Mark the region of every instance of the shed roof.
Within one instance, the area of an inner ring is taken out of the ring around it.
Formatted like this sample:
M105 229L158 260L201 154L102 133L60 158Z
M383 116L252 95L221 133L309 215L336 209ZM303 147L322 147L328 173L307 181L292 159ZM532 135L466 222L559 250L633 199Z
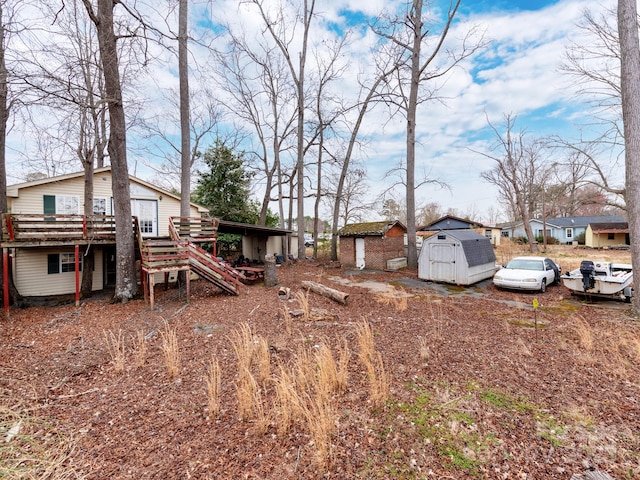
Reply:
M591 223L590 226L594 233L629 233L629 227L627 222L604 222L602 223Z
M472 230L444 230L424 241L428 242L433 239L437 239L439 235L447 235L460 241L464 253L469 267L491 263L495 263L496 259L495 253L492 245L490 239Z
M338 233L341 236L384 236L389 229L398 224L406 232L406 228L400 221L381 221L379 222L369 222L349 224L344 226Z

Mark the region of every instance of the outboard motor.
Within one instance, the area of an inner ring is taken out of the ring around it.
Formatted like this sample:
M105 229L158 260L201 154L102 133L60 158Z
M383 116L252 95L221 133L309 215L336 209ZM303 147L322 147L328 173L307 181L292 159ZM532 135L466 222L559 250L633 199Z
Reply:
M595 266L593 261L587 260L583 260L580 265L580 273L582 274L583 282L583 287L585 292L594 286L595 282L594 281L594 276Z

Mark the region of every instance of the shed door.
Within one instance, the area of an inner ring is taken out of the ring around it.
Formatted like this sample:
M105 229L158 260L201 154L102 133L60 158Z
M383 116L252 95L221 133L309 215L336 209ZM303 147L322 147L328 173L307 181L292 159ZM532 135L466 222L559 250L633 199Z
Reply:
M355 253L356 267L361 269L365 267L365 242L364 238L355 238Z
M430 249L429 253L431 280L452 283L456 283L456 268L455 259L456 253L455 244L447 243L432 243L428 245Z

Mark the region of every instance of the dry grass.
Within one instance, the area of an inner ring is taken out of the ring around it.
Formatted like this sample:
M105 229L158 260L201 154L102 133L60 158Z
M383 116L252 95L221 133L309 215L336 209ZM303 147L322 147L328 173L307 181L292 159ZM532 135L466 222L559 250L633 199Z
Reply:
M275 380L275 389L276 401L275 399L276 413L275 417L278 434L285 435L296 421L302 419L302 413L301 400L296 387L294 372L284 366L280 365L278 374Z
M308 320L310 317L310 306L308 296L308 291L299 290L294 294L295 298L298 303L300 309L303 313L302 320Z
M175 328L171 328L166 322L164 330L160 332L161 338L161 348L163 353L168 374L171 379L175 379L179 376L180 368L180 354L178 340L176 330Z
M385 369L381 354L375 350L373 334L370 324L365 319L356 325L356 332L359 349L359 357L367 372L370 389L370 395L372 402L375 406L380 406L387 400L389 393L389 379Z
M594 346L594 342L593 333L591 327L581 315L576 315L576 321L573 326L574 330L578 337L579 345L581 349L587 352L591 352Z
M424 337L420 336L418 336L418 350L420 359L424 362L425 362L429 359L430 355L430 349L427 341Z
M251 419L254 414L254 402L256 398L256 391L259 389L256 381L250 370L243 366L239 369L239 377L236 386L236 391L238 406L238 416L241 421L247 421Z
M241 323L238 329L232 331L230 338L231 343L239 363L240 370L245 369L250 371L253 360L253 357L255 345L253 341L253 335L250 326L246 323Z
M319 396L312 397L308 396L306 399L306 405L304 410L306 423L314 443L314 458L317 466L323 470L328 467L332 448L331 438L335 430L335 413L331 402Z
M408 306L408 300L409 294L405 290L401 288L397 288L390 285L387 287L387 291L380 293L375 294L375 298L377 302L382 304L386 306L392 305L397 312L402 312L406 310Z
M132 339L134 360L134 364L135 368L139 368L143 367L146 362L147 355L148 351L147 344L143 330L138 330L135 335L132 335Z
M264 435L267 431L270 424L270 419L264 407L264 403L262 393L260 389L256 386L253 392L252 404L256 430L258 435Z
M122 330L118 330L117 335L110 331L104 333L108 351L116 372L120 372L124 371L126 364L126 349L124 337Z
M265 385L269 380L271 372L271 356L268 342L262 337L258 335L255 347L255 354L257 358L258 374L258 379L261 385Z
M293 323L291 314L286 304L280 308L280 314L283 319L284 323L285 331L287 335L291 335L292 331Z
M429 312L432 322L432 331L431 338L436 342L441 342L444 338L445 323L442 308L443 308L441 299L440 300L427 302L429 308Z
M304 347L300 347L297 352L294 367L294 372L295 382L297 390L301 396L312 395L315 387L315 368L309 353Z
M348 378L348 366L350 357L350 353L348 343L346 339L344 339L340 349L339 357L339 361L337 373L337 380L338 390L340 393L345 392L347 388Z
M528 357L532 357L533 355L531 348L525 342L522 337L518 337L516 341L516 345L518 353L522 356Z
M53 430L51 426L41 419L19 411L0 405L0 432L4 432L0 440L0 479L21 479L76 480L84 478L75 465L73 459L77 445L74 438L63 436L60 432Z
M218 360L215 356L211 358L208 366L207 375L205 379L207 388L208 407L211 417L213 418L217 416L220 410L221 404L221 368Z
M314 355L317 368L316 389L317 396L328 401L331 397L333 393L339 390L337 366L330 348L324 343L319 346Z

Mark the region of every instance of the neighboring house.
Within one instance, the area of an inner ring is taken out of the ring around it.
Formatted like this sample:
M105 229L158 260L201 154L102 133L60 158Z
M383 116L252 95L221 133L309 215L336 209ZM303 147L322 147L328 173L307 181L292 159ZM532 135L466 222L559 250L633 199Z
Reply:
M586 229L585 242L585 246L596 248L600 248L621 246L630 245L629 230L628 222L612 222L610 223L590 223Z
M495 246L500 245L501 227L493 227L484 225L480 223L464 219L450 215L446 215L427 225L421 227L417 229L418 235L425 237L429 237L436 232L443 230L461 230L470 229L490 239L491 243Z
M24 296L45 296L74 293L75 287L74 245L82 244L82 253L85 245L90 245L94 252L93 291L115 284L115 237L106 235L95 239L76 240L48 238L29 242L10 242L6 231L3 231L2 245L9 250L11 256L14 282L20 294ZM17 218L21 215L29 214L44 215L45 229L51 226L52 231L63 227L64 223L46 215L78 215L79 222L84 212L84 172L71 174L7 186L7 196L9 213ZM180 197L134 177L130 177L130 188L132 215L137 217L143 238L167 237L170 216L180 216ZM113 202L111 168L106 167L95 170L93 211L95 215L108 216L113 215ZM209 211L205 208L191 203L191 217L201 217Z
M531 227L536 238L542 237L545 224L546 223L547 238L553 237L560 243L570 244L577 241L576 239L586 232L588 225L592 223L619 223L624 221L621 217L613 215L603 215L599 216L565 217L547 218L546 222L541 219L531 219ZM522 222L502 227L502 236L514 238L526 237L524 226Z
M345 226L338 232L339 238L340 261L344 267L349 267L376 269L386 269L387 261L405 256L404 249L404 240L406 233L406 227L399 221L383 221L379 222L373 222L350 224Z

